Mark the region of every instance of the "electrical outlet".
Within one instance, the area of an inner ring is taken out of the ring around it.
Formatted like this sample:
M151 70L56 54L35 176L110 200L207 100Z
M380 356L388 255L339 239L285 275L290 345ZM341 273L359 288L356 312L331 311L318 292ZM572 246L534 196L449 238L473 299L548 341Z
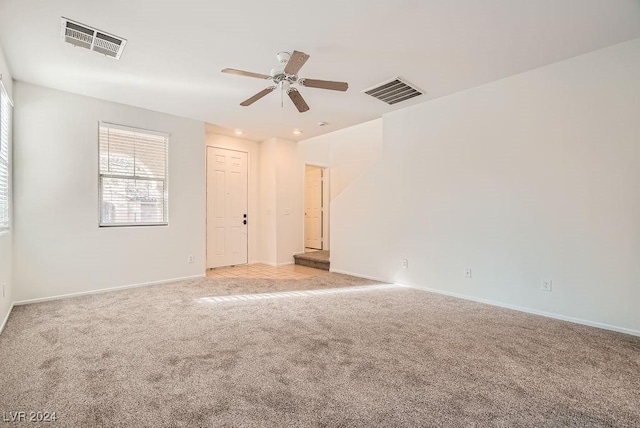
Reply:
M472 271L470 267L466 267L464 271L464 277L468 279L470 279L472 276Z
M541 289L542 291L551 292L552 290L552 280L548 279L543 279L541 282Z
M409 268L408 267L408 261L407 259L403 259L402 262L402 267L405 269Z
M194 263L194 257L193 255L189 255L188 258L188 263Z

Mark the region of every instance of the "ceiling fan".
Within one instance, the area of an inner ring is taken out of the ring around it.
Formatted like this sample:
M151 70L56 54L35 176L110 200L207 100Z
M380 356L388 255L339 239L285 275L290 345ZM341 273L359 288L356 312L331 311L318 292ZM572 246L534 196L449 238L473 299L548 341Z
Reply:
M346 91L348 88L348 83L314 79L300 78L297 76L299 71L309 58L307 54L294 50L291 54L287 52L281 52L277 54L277 58L281 65L271 70L270 75L250 72L229 68L222 69L222 73L226 73L268 80L272 80L275 85L267 88L259 92L241 103L240 106L248 106L280 87L283 100L285 91L300 113L309 111L309 107L300 93L293 85L297 84L301 86L339 91Z

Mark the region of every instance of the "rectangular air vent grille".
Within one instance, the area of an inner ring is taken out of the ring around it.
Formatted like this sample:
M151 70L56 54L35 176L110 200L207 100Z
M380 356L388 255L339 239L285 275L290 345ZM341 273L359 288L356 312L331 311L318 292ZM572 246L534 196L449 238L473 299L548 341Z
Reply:
M408 83L399 77L395 78L369 89L363 91L364 93L369 95L390 105L391 105L419 96L423 94L423 91Z
M85 48L119 60L126 43L126 39L111 35L91 27L75 22L63 17L62 22L61 34L62 40L75 46Z

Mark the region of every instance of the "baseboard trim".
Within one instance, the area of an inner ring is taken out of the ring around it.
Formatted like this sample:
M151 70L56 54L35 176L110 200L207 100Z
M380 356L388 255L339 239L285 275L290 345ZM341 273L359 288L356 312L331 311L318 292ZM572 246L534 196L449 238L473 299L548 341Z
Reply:
M4 319L0 325L0 335L1 335L8 321L10 315L15 305L15 303L12 303L10 306L8 311Z
M293 265L294 263L294 261L287 262L281 263L275 263L263 261L256 261L258 262L253 262L250 264L262 264L267 265L273 267L277 267L289 265Z
M517 311L578 324L608 330L640 337L640 331L612 325L582 319L525 307L495 301L442 290L435 289L428 287L396 283L396 285L406 287L448 296L476 302Z
M330 272L335 273L347 275L357 277L371 280L385 283L392 284L392 283L385 279L378 278L357 273L330 268ZM401 284L394 284L397 285L403 285Z
M108 292L155 285L194 279L205 277L205 274L169 279L127 285L79 292L32 299L23 300L14 302L13 305L17 306L63 299L95 294L99 294Z

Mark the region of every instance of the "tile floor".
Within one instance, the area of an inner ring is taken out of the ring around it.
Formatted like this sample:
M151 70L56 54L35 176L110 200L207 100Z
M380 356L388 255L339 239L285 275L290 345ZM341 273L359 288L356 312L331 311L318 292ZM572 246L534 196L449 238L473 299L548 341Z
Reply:
M323 270L297 265L288 265L277 267L270 266L265 264L252 264L229 267L224 267L205 271L207 277L248 278L294 279L301 279L313 277L328 273Z

